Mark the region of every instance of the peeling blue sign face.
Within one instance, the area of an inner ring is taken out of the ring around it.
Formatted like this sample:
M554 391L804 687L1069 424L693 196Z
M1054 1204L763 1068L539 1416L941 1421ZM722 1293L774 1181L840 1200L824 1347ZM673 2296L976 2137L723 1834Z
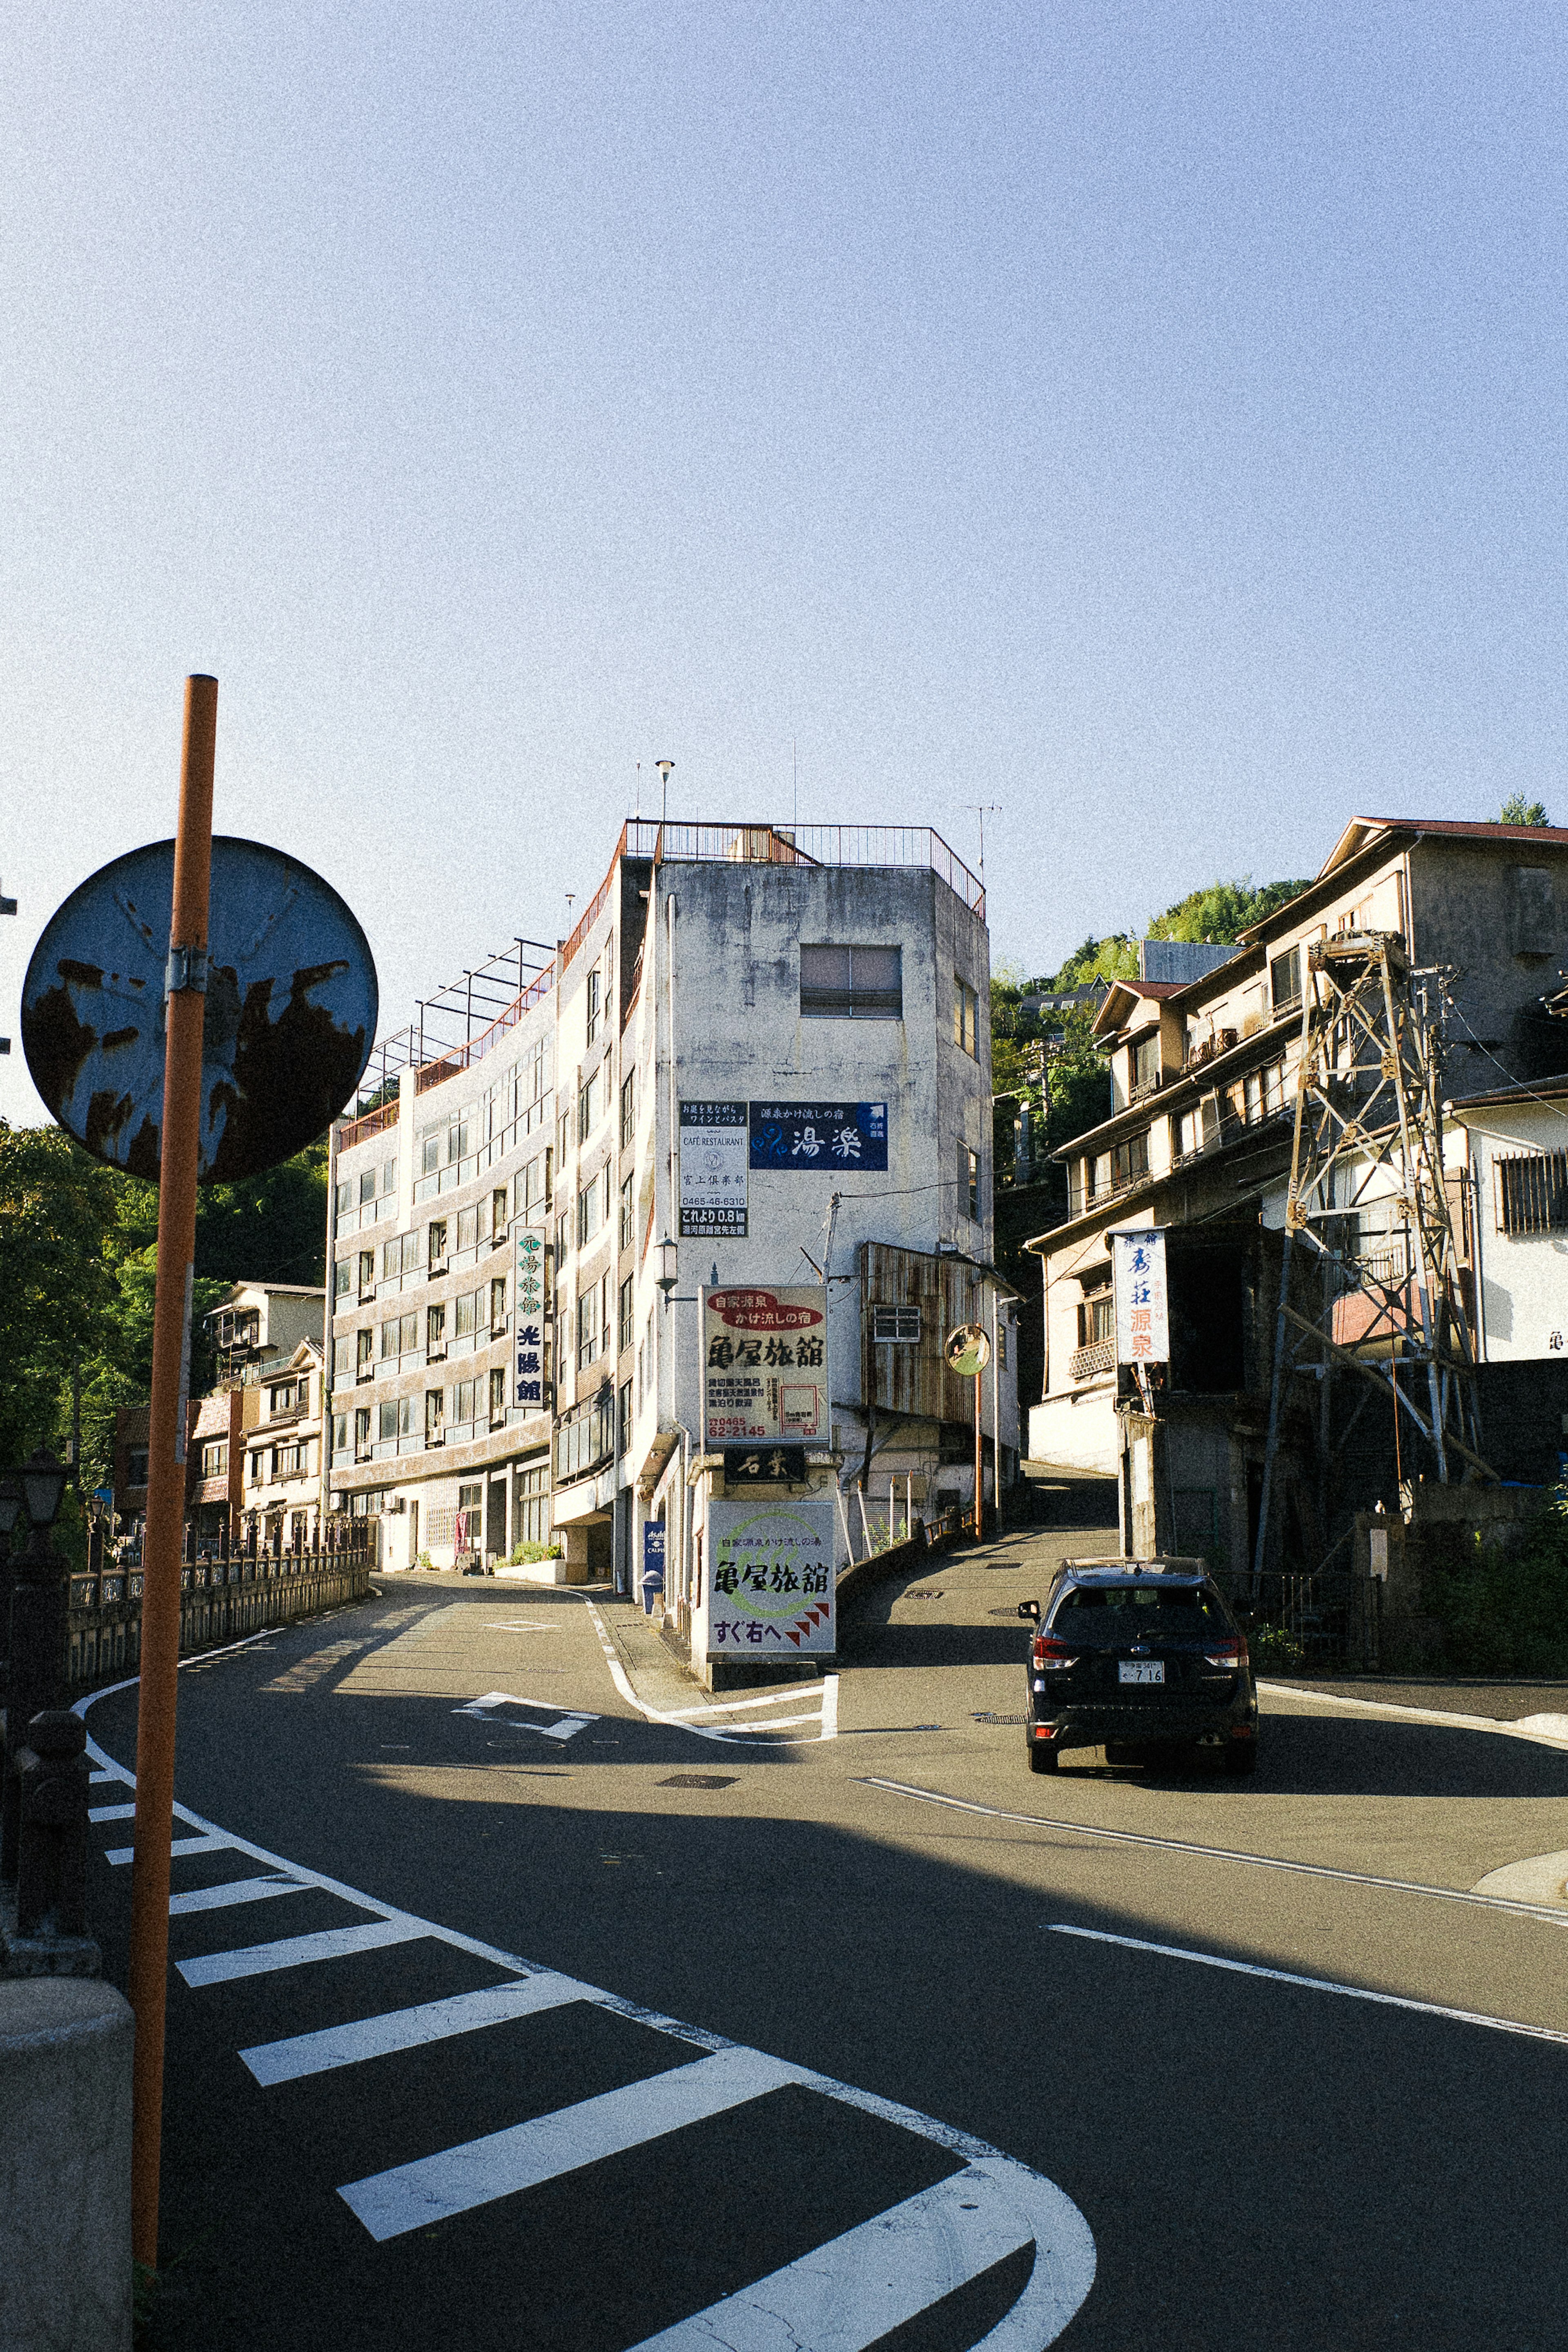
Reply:
M374 962L360 924L335 891L307 866L277 849L229 837L213 839L198 1173L202 1181L233 1181L276 1164L321 1135L356 1089L373 1045L379 1000ZM28 964L23 994L22 1043L34 1084L57 1121L100 1160L155 1181L159 1174L165 1052L164 980L172 917L174 843L151 844L103 866L69 896L48 922Z

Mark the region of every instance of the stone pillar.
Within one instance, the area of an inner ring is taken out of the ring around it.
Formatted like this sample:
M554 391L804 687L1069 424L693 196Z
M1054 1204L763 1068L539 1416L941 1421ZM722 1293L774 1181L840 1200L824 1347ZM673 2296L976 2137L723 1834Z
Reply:
M0 2262L0 2352L128 2352L132 2343L131 2152L132 2013L123 1997L100 1979L46 1977L0 1981L0 2210L5 2216L5 2254Z

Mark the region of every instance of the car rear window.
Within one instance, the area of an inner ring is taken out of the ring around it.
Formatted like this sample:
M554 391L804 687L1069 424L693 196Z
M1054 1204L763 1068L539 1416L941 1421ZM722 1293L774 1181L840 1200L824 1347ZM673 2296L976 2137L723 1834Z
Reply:
M1216 1595L1200 1586L1170 1586L1152 1581L1128 1585L1071 1587L1063 1594L1053 1615L1052 1624L1058 1624L1070 1614L1076 1631L1118 1635L1124 1632L1196 1633L1217 1627L1228 1628L1228 1619ZM1085 1612L1096 1612L1093 1622L1085 1621Z

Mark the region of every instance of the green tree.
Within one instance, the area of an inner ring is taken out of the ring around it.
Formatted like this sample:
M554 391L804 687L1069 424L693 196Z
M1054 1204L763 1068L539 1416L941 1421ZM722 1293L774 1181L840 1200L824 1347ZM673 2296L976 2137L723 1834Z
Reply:
M59 1439L62 1410L73 1370L84 1370L100 1350L112 1320L115 1291L105 1252L115 1214L113 1179L56 1128L17 1129L0 1119L0 1461L18 1462L43 1442Z
M1522 793L1516 793L1503 803L1498 821L1503 824L1533 827L1546 827L1550 822L1546 806L1539 801L1528 801Z

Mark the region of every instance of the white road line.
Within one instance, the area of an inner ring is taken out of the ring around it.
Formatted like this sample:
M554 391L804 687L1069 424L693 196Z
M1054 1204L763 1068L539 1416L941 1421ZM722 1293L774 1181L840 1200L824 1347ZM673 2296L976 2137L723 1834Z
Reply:
M524 1722L512 1727L563 1741L574 1738L590 1723L601 1719L597 1715L564 1708L559 1701L531 1699L496 1690L451 1710L454 1715L466 1716L486 1723L494 1719L489 1711L505 1704L558 1714L560 1719L551 1724Z
M726 1702L717 1702L668 1711L666 1720L682 1722L691 1717L742 1711L753 1707L771 1706L800 1701L804 1697L818 1696L823 1686L801 1685L769 1696L749 1696Z
M136 1809L134 1803L90 1808L89 1813L89 1822L95 1824L116 1821L134 1819Z
M861 2352L1008 2256L1035 2245L1041 2249L1026 2296L984 2341L993 2352L1006 2345L1028 2352L1056 2334L1081 2302L1094 2271L1094 2246L1086 2228L1069 2234L1070 2256L1059 2269L1049 2250L1064 2237L1057 2212L1041 2213L1037 2200L1011 2178L1012 2167L975 2165L889 2210L737 2293L634 2347L632 2352L718 2352L718 2347L744 2346L746 2352Z
M584 1599L584 1605L595 1625L610 1675L619 1695L647 1721L687 1731L711 1741L731 1745L749 1732L780 1730L792 1722L822 1722L822 1738L837 1736L837 1693L834 1699L834 1731L826 1729L827 1702L825 1689L822 1714L785 1719L784 1723L754 1726L734 1726L725 1728L689 1719L695 1710L660 1711L638 1697L614 1647L603 1620L594 1603ZM733 1703L737 1706L785 1703L798 1695L793 1690L773 1699Z
M349 1955L413 1939L429 1932L423 1923L382 1918L361 1925L233 1949L177 1963L179 1972L188 1985L197 1988Z
M1250 1964L1212 1954L1062 1923L1046 1923L1049 1931L1298 1987L1568 2046L1568 2032L1373 1990L1365 1988Z
M306 1891L300 1881L286 1877L251 1877L170 1895L169 1910L172 1917L222 1908Z
M120 1775L116 1772L105 1769L97 1769L89 1772L89 1784L98 1785L110 1783L120 1784Z
M1089 2294L1095 2273L1093 2240L1081 2212L1054 2183L964 2130L846 2082L791 2066L786 2078L943 2148L1011 2185L1010 2190L1035 2218L1036 2261L1028 2285L977 2352L1045 2352ZM223 1829L177 1803L175 1818L205 1835L179 1844L225 1846L373 1913L395 1932L388 1940L424 1936L529 1979L556 1975L542 1964L435 1922L420 1918ZM574 1987L576 1998L705 2052L759 2060L759 2056L710 2030L685 2022L602 1988L581 1981ZM129 1786L135 1777L89 1738L91 1762L117 1772ZM78 1701L75 1711L81 1715L97 1700L125 1685L115 1685ZM771 2069L778 2063L764 2057L759 2063Z
M235 1850L235 1842L221 1834L174 1839L170 1850L172 1857L178 1858ZM132 1845L108 1850L104 1855L105 1862L111 1866L128 1865L133 1864L135 1848Z
M862 1783L937 1806L1074 1836L1286 1873L1432 1899L1468 1904L1548 1922L1561 1928L1568 1925L1563 1906L1554 1909L1477 1892L1398 1879L1239 1850L1215 1847L1171 1838L1003 1809L877 1776L863 1776Z
M1392 1702L1363 1699L1346 1694L1310 1689L1262 1680L1256 1685L1260 1695L1288 1696L1308 1703L1374 1713L1387 1719L1408 1718L1435 1725L1476 1730L1519 1738L1563 1750L1568 1749L1568 1736L1543 1728L1541 1717L1515 1722L1402 1705ZM1541 1727L1526 1727L1531 1721Z
M837 1738L838 1731L839 1675L832 1673L825 1677L824 1686L822 1738L826 1740Z
M583 1988L569 1978L543 1973L525 1979L242 2050L238 2054L258 2083L269 2086L456 2036L583 1999Z
M377 2242L531 2187L674 2132L790 2084L810 2081L810 2074L753 2051L733 2048L341 2188L338 2192Z

